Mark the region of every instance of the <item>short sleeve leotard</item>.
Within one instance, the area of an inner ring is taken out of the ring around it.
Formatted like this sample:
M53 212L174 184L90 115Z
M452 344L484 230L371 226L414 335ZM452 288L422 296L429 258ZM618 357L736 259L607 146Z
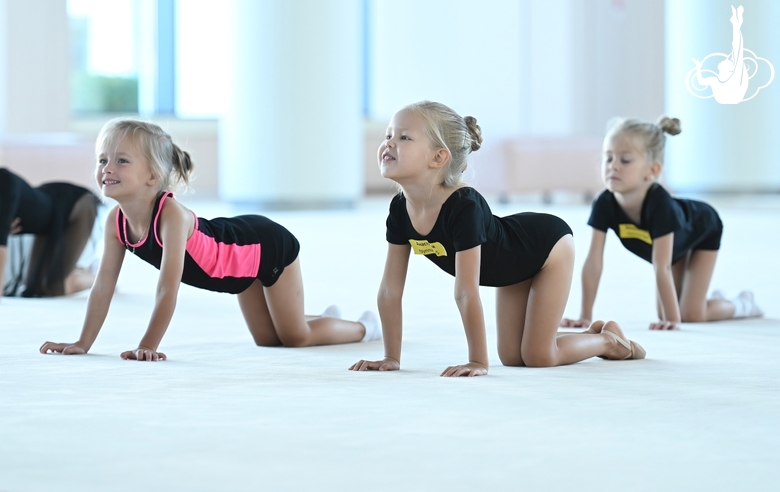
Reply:
M406 208L406 200L403 194L396 195L391 202L387 223L386 239L390 244L411 245L414 253L424 255L443 270L451 275L455 275L455 253L481 245L480 285L497 287L515 284L531 278L540 271L550 252L560 238L573 232L562 219L552 215L540 213L520 213L504 217L494 216L485 200L474 188L462 187L453 192L443 204L432 231L426 235L419 234L413 227Z
M244 215L230 218L203 219L196 216L194 233L187 239L182 282L195 287L213 291L237 294L243 292L258 278L266 288L272 286L286 268L297 258L300 247L298 241L287 229L265 217L258 215ZM116 214L116 230L119 241L130 251L159 270L162 261L163 245L158 234L159 217L166 199L173 196L172 192L163 192L156 200L146 238L136 244L130 243L127 237L127 220L119 207Z
M691 250L719 250L723 226L716 211L709 205L703 202L693 200L674 198L661 185L655 184L649 189L643 202L639 224L634 223L627 215L619 204L611 191L606 190L600 194L594 202L588 224L594 228L606 232L612 228L627 249L641 258L652 263L653 240L674 232L672 264L684 258Z
M24 297L36 297L44 295L44 286L64 282L65 275L63 271L63 246L64 236L74 204L85 195L93 196L95 209L99 201L97 197L85 188L67 182L56 182L46 183L34 188L21 178L8 169L0 168L0 246L7 246L12 223L16 218L20 219L21 234L32 234L47 238L39 262L30 266L25 290L20 294ZM6 290L6 295L15 294L14 289Z

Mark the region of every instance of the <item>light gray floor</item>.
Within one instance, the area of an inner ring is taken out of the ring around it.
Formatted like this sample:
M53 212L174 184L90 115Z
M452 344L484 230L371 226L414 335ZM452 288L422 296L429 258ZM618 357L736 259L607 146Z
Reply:
M85 309L85 296L47 300L1 299L0 317L0 490L124 490L144 488L163 490L448 490L777 490L780 446L780 343L780 261L778 257L780 200L761 199L716 200L727 229L713 284L731 295L750 287L767 312L766 319L687 325L679 333L648 332L646 325L655 318L652 268L621 248L613 234L609 235L606 266L596 308L597 317L616 319L648 352L648 360L624 362L595 360L553 369L504 368L492 349L490 376L470 379L444 379L437 376L447 365L465 362L466 340L452 296L453 280L421 257L412 258L405 299L405 339L402 371L393 373L353 373L346 370L355 360L382 356L381 342L300 349L254 347L234 298L182 287L176 314L161 347L171 359L161 364L122 361L117 354L137 345L152 309L156 270L128 256L109 318L88 357L43 356L36 352L42 342L76 340ZM351 319L374 305L385 254L384 221L388 200L371 200L354 211L269 213L299 237L308 312L316 313L336 302ZM578 315L580 266L588 247L587 206L516 204L493 209L499 215L530 209L560 214L575 230L578 259L567 315ZM495 340L493 291L482 289L491 347ZM191 203L202 216L230 212L224 205Z

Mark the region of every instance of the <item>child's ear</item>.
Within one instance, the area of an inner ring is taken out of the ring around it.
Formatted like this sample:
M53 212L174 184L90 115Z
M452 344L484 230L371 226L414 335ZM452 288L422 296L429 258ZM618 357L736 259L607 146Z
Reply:
M662 165L659 161L655 161L651 166L651 172L653 181L654 180L658 178L662 169Z
M431 168L440 168L446 165L450 158L450 152L445 148L439 148L434 154L431 160Z

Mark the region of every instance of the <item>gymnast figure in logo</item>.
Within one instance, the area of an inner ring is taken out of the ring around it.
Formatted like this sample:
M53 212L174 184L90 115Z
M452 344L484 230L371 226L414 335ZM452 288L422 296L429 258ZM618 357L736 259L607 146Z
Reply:
M732 5L732 16L730 20L732 27L732 51L730 55L718 64L718 76L702 77L702 68L703 61L693 60L696 65L697 82L703 87L710 86L715 100L722 104L736 104L742 101L747 91L749 82L748 68L745 62L743 37L741 33L741 27L743 23L743 6L739 6L736 10Z

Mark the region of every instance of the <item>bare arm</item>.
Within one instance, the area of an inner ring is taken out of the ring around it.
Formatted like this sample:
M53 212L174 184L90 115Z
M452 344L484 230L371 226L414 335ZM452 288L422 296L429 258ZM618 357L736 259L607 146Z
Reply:
M151 360L166 359L165 355L156 351L171 321L175 308L183 271L187 239L193 226L194 219L189 211L177 202L171 200L166 202L161 213L159 224L159 234L164 247L160 269L160 274L156 291L155 306L147 330L139 344L138 348L132 351L123 352L121 356L126 359ZM149 240L155 240L150 232Z
M653 240L652 259L655 273L657 289L664 315L661 323L655 323L651 325L650 329L678 329L681 318L678 299L672 271L672 260L674 233L670 233Z
M45 342L40 349L42 353L53 352L60 352L67 355L74 354L84 354L88 352L98 335L107 315L124 258L125 248L117 239L114 224L116 207L108 214L104 231L104 252L94 284L90 292L87 303L87 311L79 340L74 343L63 343Z
M388 244L388 252L383 276L377 297L378 309L382 325L385 354L383 361L372 361L362 360L352 365L350 370L399 370L400 364L402 341L402 300L411 249L411 245L404 245Z
M481 245L470 249L457 252L455 262L456 275L455 284L455 299L462 318L467 340L469 352L469 364L448 367L441 375L446 376L478 376L487 374L489 365L488 358L484 316L479 291L479 285L481 254Z
M592 313L603 268L603 255L606 238L606 232L594 229L593 230L591 245L582 270L582 295L581 318L591 321L593 317Z
M593 308L603 268L603 255L606 238L606 232L593 228L590 248L584 264L581 276L582 288L582 300L580 318L575 320L565 318L560 325L564 327L588 327L593 319Z

